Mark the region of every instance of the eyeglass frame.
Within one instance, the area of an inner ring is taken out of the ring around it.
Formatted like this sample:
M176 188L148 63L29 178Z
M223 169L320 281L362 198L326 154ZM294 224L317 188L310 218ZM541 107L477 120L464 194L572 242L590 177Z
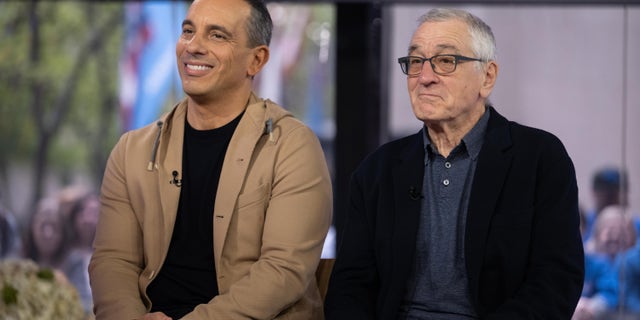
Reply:
M397 60L401 67L401 69L405 75L411 76L420 75L424 67L424 63L428 60L433 72L439 75L443 75L450 74L456 71L458 63L461 61L470 61L487 62L486 60L468 57L460 55L452 54L439 54L433 56L429 58L425 58L417 56L411 56L411 55L398 58ZM443 73L435 70L436 68L435 64L432 61L432 59L443 56L454 57L454 66L452 71ZM408 63L410 58L420 59L422 65L419 73L411 74L408 73ZM403 65L407 66L406 71Z

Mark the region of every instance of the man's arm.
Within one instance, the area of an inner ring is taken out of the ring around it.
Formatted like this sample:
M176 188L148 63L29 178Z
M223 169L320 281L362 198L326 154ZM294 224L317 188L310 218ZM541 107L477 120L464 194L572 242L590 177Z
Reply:
M124 134L110 155L105 172L101 192L101 209L94 242L94 252L89 267L90 279L94 303L94 310L97 319L135 319L145 314L146 309L140 297L138 283L138 278L141 271L143 258L142 234L131 206L124 171L124 150L128 135Z
M584 259L579 227L577 188L574 168L570 158L560 141L554 137L542 141L543 149L539 155L536 171L530 174L535 175L534 190L534 214L530 239L529 260L522 284L513 297L510 298L494 312L488 315L485 319L570 319L581 293L584 279Z
M327 320L348 319L375 319L375 302L377 298L378 286L378 278L375 258L373 252L373 238L371 234L372 228L367 218L364 197L361 182L357 177L357 172L352 178L350 183L349 206L347 218L338 242L339 247L336 262L334 266L325 302L325 315Z

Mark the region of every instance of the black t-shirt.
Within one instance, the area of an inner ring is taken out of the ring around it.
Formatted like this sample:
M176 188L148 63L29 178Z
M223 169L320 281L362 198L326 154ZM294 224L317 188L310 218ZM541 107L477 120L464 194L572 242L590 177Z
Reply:
M226 125L212 130L199 131L193 128L185 120L185 130L183 152L182 185L177 215L167 256L160 272L147 289L147 293L152 303L152 312L161 311L175 320L192 311L199 304L207 303L218 294L213 246L213 213L216 193L224 159L229 142L242 115L242 114Z

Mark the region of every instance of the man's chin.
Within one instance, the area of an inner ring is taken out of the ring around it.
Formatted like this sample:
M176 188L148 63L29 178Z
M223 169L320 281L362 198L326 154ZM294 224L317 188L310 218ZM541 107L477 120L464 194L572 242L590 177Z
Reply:
M431 105L425 106L423 105L413 109L414 113L416 117L420 120L425 121L429 120L430 121L436 121L442 118L440 114L438 111L437 107Z
M195 100L198 100L205 99L209 96L211 96L211 92L209 89L209 91L201 89L193 88L187 88L183 87L183 90L185 94Z

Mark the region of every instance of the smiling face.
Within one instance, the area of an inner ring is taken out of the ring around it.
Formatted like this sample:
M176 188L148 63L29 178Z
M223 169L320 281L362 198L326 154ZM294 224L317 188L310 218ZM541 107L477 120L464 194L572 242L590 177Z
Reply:
M475 123L484 112L484 104L492 90L497 74L497 65L493 60L478 66L478 62L463 61L459 62L454 72L446 75L439 75L434 73L429 63L425 61L421 74L407 77L407 84L412 106L415 116L426 124L437 124L445 122L462 123ZM440 54L454 54L478 59L473 52L471 46L472 40L466 24L458 19L439 22L426 22L421 24L413 35L409 48L408 55L428 58Z
M256 63L256 51L265 50L266 46L249 48L246 24L251 12L251 7L245 1L231 0L195 0L191 6L183 23L182 32L176 46L176 52L178 68L185 93L194 99L203 100L217 99L224 95L233 95L239 93L246 93L251 90L251 79L260 69L264 63Z

